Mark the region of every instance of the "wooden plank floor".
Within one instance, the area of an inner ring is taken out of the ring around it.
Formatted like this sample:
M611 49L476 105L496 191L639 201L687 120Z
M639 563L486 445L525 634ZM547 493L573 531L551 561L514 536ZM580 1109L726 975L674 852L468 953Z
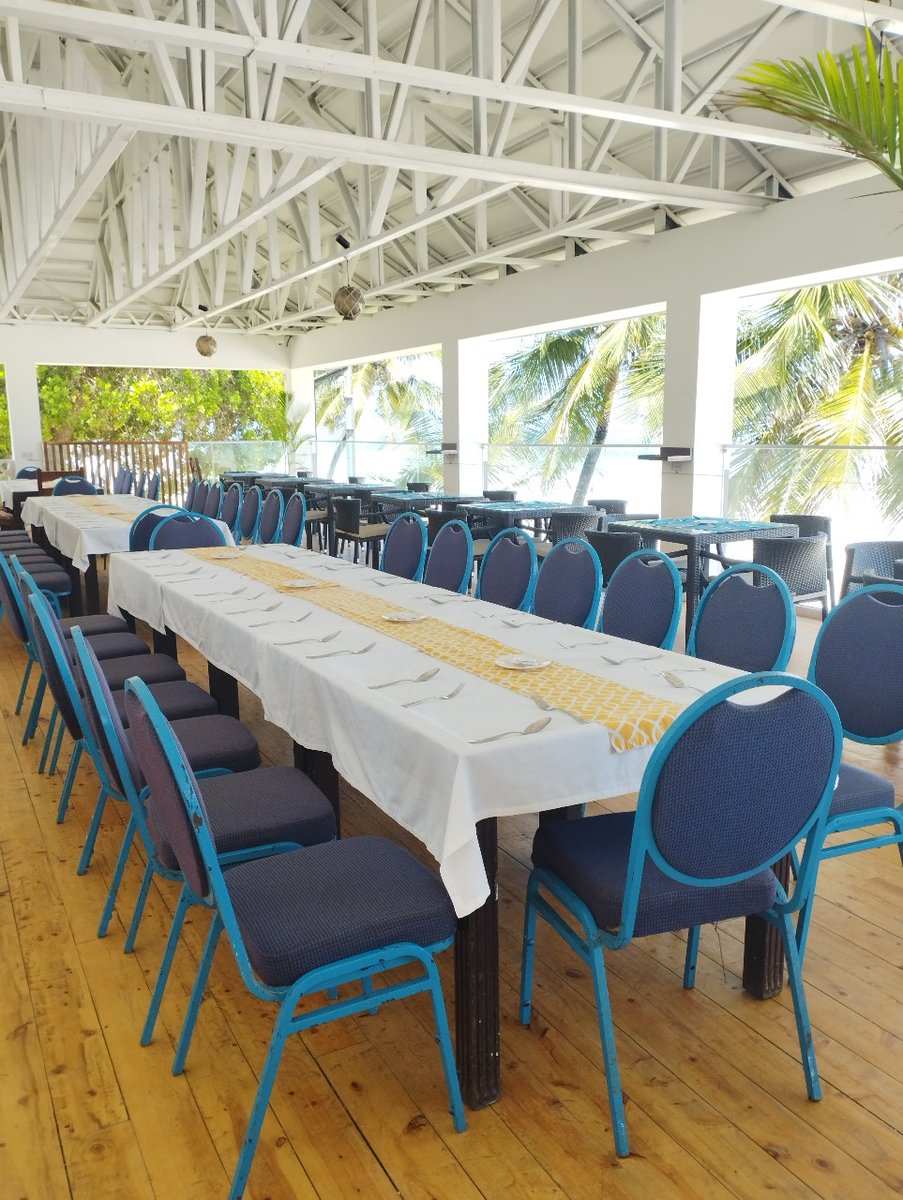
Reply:
M903 1192L903 1052L901 1006L903 871L893 847L829 862L821 873L806 973L824 1094L820 1105L807 1101L787 996L764 1004L748 999L739 986L742 928L734 923L704 933L696 991L680 988L683 942L678 936L643 939L608 960L633 1155L626 1161L614 1157L588 975L556 938L540 937L533 1024L525 1030L515 1020L522 905L534 819L505 822L500 830L503 1098L495 1107L469 1115L469 1132L456 1136L448 1116L427 1006L419 999L312 1031L288 1045L247 1194L257 1200L376 1198L598 1198L613 1200L761 1197L875 1200ZM121 920L103 941L94 932L123 825L120 811L107 813L89 874L74 874L98 783L86 764L64 825L54 822L60 780L37 775L37 749L20 747L23 721L12 713L24 657L4 626L0 636L0 958L5 972L0 997L0 1200L220 1200L225 1196L273 1020L273 1009L247 996L224 944L220 950L184 1077L169 1074L172 1051L208 918L197 911L189 920L153 1045L142 1050L137 1039L176 895L171 887L154 888L134 955L124 955ZM254 727L269 762L290 762L289 740L262 720L257 702L242 693L243 717ZM387 820L360 795L344 796L344 832L387 831ZM855 748L851 757L903 780L897 749ZM817 626L803 619L794 666L805 664ZM119 912L130 913L140 872L136 861L127 876ZM202 681L201 663L187 651L182 662ZM442 967L451 1004L451 958Z

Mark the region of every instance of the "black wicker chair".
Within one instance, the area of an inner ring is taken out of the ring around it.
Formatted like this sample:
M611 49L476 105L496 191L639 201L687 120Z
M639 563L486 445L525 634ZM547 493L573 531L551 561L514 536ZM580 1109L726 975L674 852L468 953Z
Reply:
M366 523L362 521L361 500L354 498L334 498L332 503L335 523L335 533L340 554L344 548L346 542L353 544L353 561L357 564L361 545L365 547L365 563L369 561L375 567L378 562L379 550L390 526L383 523Z
M752 538L753 561L769 567L779 575L787 585L796 603L814 600L820 600L823 620L827 615L829 596L827 566L827 538L823 532L810 537L770 539Z
M586 532L598 529L600 519L598 510L591 506L576 507L556 510L551 514L549 524L549 539L552 544L569 537L583 537Z
M831 607L836 603L833 552L831 537L832 530L830 517L817 514L771 514L769 518L770 522L789 524L797 526L800 537L813 537L822 532L826 537L826 555L828 586Z
M615 515L623 517L627 510L627 501L619 499L595 499L589 498L587 503L608 516Z
M488 501L494 502L499 501L512 501L516 500L516 494L514 490L503 490L483 490L483 497Z
M644 547L643 538L638 534L623 532L588 531L585 536L590 545L595 549L599 557L602 568L603 587L607 586L608 582L618 565L632 553Z
M851 590L888 579L899 581L898 574L899 568L894 567L897 561L903 559L903 541L869 541L849 544L846 548L846 559L840 594L841 601Z

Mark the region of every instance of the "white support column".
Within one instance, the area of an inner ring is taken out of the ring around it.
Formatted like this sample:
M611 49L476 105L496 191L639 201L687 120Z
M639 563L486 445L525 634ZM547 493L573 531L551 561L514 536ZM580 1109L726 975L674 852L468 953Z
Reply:
M443 442L457 447L456 451L444 454L444 484L446 492L464 494L480 494L484 486L484 447L488 441L488 389L489 344L485 339L445 340L442 345L443 379Z
M732 440L733 403L736 349L737 298L733 293L701 294L689 287L668 297L665 368L664 445L693 447L693 461L685 464L663 464L661 510L663 515L721 515L723 503L723 447Z
M43 465L43 451L36 368L36 363L30 355L25 356L10 354L8 347L3 349L12 451L17 467L28 465Z
M289 424L298 422L298 435L306 439L299 444L295 457L297 467L314 469L316 465L316 419L313 368L291 368L285 372L286 388L288 393L287 416ZM289 469L293 469L292 464L288 464Z

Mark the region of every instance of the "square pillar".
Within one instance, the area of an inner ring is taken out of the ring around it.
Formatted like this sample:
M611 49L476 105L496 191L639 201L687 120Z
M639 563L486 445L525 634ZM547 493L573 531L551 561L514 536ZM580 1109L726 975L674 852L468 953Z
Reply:
M666 516L722 515L724 500L724 446L733 440L733 409L736 351L738 298L733 292L702 295L690 289L668 299L667 307L663 444L693 447L693 461L682 464L662 464L661 513Z
M30 358L21 358L7 355L5 359L5 373L12 452L18 468L27 465L43 465L43 447L36 367L36 363Z
M488 442L489 343L486 339L444 340L442 348L443 408L443 442L456 448L444 453L444 487L447 492L480 495L485 485L484 448Z
M288 393L286 417L288 428L297 427L297 435L294 440L294 445L287 450L287 456L294 460L286 463L286 469L291 471L298 468L314 470L316 466L316 420L313 367L290 368L285 373L286 389Z

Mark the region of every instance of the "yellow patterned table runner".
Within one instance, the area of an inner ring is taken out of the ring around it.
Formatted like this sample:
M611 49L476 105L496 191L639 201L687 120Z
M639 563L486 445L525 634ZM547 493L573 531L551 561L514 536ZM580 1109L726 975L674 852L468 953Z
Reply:
M125 510L111 498L106 496L72 495L65 498L69 501L100 516L113 518L132 524L138 515L138 511L129 512Z
M608 730L612 749L617 752L655 744L681 711L681 707L651 695L554 661L538 671L516 672L496 665L499 656L524 653L492 638L453 626L433 617L406 625L386 622L385 615L411 611L372 594L348 588L287 565L249 556L237 550L230 554L221 548L205 548L190 552L197 557L221 565L287 595L298 596L323 609L411 645L437 659L525 696L540 691L544 700L588 720L602 724ZM307 580L316 585L302 590L287 585L297 580Z

